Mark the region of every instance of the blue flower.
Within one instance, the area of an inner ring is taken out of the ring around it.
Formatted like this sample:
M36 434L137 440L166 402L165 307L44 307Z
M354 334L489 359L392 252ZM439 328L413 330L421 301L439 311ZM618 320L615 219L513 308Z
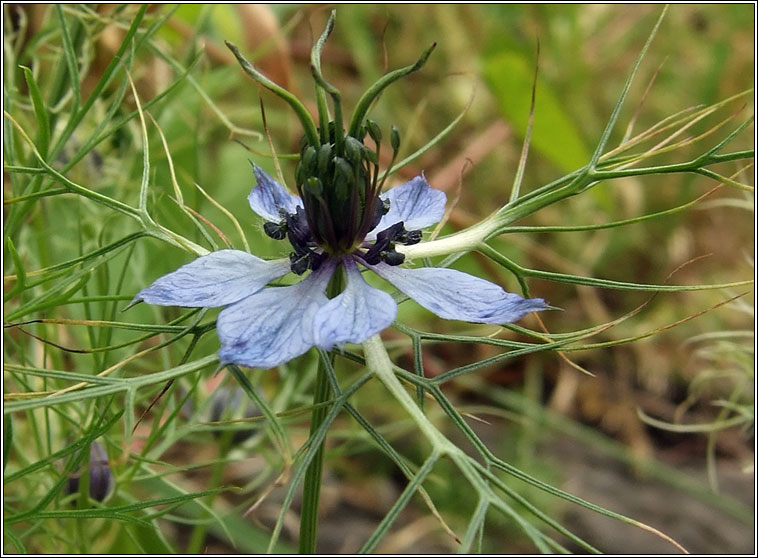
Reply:
M437 223L443 217L446 200L444 193L431 187L422 175L379 195L369 217L350 230L357 235L347 243L328 238L338 225L320 222L314 226L312 220L318 218L318 213L306 213L302 199L289 193L259 167L253 166L257 184L248 197L251 209L266 220L264 229L270 237L289 240L293 250L288 259L266 261L246 252L228 249L209 253L160 278L137 294L134 300L159 305L193 307L223 307L217 319L217 331L221 344L219 355L221 362L260 368L274 367L301 355L313 346L328 349L348 343L360 343L389 326L395 319L398 306L389 294L366 283L359 266L369 269L424 307L442 318L497 325L516 321L528 313L549 308L542 299L527 299L505 291L498 285L456 270L444 268L400 268L404 256L393 249L396 244L411 244L421 240L420 229ZM331 278L341 265L346 277L344 291L330 300L325 293ZM265 285L291 272L301 275L310 273L296 284L282 287ZM317 241L313 229L319 225L322 238Z

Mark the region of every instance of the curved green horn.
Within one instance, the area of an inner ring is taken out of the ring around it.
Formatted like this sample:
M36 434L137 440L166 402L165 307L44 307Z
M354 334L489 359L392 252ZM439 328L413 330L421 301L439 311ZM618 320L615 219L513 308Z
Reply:
M277 95L289 104L295 112L302 124L306 135L310 144L316 146L320 144L317 130L314 122L307 109L294 95L271 80L261 73L243 56L238 47L229 41L225 41L226 46L230 49L242 67L243 71L262 85Z
M364 94L359 101L352 116L348 133L352 136L357 136L361 125L373 100L388 86L395 81L409 74L419 70L423 66L433 50L436 46L436 41L428 48L414 64L395 70L385 75L372 85Z

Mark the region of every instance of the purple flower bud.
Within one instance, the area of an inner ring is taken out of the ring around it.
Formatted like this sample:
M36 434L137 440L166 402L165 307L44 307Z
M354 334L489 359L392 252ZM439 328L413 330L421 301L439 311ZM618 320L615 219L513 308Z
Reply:
M212 422L217 422L235 417L250 418L262 415L257 406L250 401L243 405L248 398L244 391L240 388L236 388L232 389L224 387L219 387L214 393L211 400L210 418ZM241 443L253 434L255 429L251 427L238 430L235 431L232 440L233 443ZM240 411L244 408L244 412Z
M90 446L90 455L88 467L89 475L89 494L92 499L100 502L104 501L114 488L114 478L108 462L108 457L104 447L99 442L93 442ZM78 492L81 475L81 470L77 470L70 478L68 482L67 493L72 494Z

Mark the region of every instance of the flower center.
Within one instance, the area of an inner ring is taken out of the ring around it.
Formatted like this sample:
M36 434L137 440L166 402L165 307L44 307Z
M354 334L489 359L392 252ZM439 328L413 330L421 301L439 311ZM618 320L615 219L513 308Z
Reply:
M405 257L394 249L395 243L412 244L421 241L421 231L407 231L401 221L378 233L374 244L364 242L366 235L378 226L383 216L389 211L390 202L378 197L385 180L380 175L378 162L381 145L381 131L374 121L367 120L365 125L360 127L358 137L344 135L339 146L335 136L335 122L329 123L329 141L315 148L303 138L300 156L295 175L297 188L304 206L298 207L296 213L289 214L282 210L279 222L266 222L263 229L267 235L277 240L288 239L294 251L290 254L291 270L297 274L301 274L310 269L315 271L328 256L336 258L350 254L360 255L367 263L374 264L383 261L391 265L400 265ZM393 163L399 147L399 134L393 125L391 140ZM374 141L375 150L363 143L367 135Z
M335 126L333 121L329 126L329 140L317 147L304 142L295 175L297 188L302 198L306 217L313 239L323 251L333 255L351 253L388 209L379 201L378 194L381 185L379 181L378 155L379 143L376 152L363 143L367 128L362 128L360 137L342 136L342 142L338 145L334 134Z

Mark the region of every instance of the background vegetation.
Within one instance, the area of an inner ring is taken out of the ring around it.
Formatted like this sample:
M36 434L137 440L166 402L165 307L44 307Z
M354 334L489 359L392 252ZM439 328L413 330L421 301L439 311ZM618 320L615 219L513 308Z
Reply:
M298 448L307 437L314 355L277 370L246 373L284 429L267 428L230 373L213 374L216 348L215 332L176 337L212 314L141 305L120 313L139 289L191 259L170 230L210 249L230 245L268 258L281 255L245 202L253 181L250 158L273 172L259 104L262 96L270 136L278 154L295 153L302 130L283 102L248 81L223 45L225 38L239 45L264 73L313 106L308 54L329 13L323 6L150 5L60 6L4 5L5 431L5 551L37 553L182 552L261 552L278 514L291 456L282 447ZM545 352L488 366L444 384L444 390L497 455L535 477L658 528L694 552L753 552L753 286L675 293L621 291L528 279L531 293L562 309L521 325L554 333L578 331L640 312L591 338L597 349L563 353ZM387 90L371 114L383 126L399 126L405 155L421 147L465 111L453 133L395 176L399 182L422 172L455 203L445 233L473 224L507 202L527 128L539 40L539 74L530 151L521 190L528 192L586 164L661 8L657 6L343 5L323 54L324 73L341 89L347 108L383 72L409 63L434 41L439 44L423 70ZM518 225L575 227L624 220L697 202L682 211L627 226L602 230L523 232L500 236L495 247L524 267L634 283L694 285L733 283L753 277L753 192L725 186L705 175L667 174L619 179L543 210ZM609 145L619 144L631 122L635 134L691 107L730 101L686 129L679 140L717 130L702 143L686 143L656 156L655 165L691 160L753 115L754 39L753 5L672 6L640 69ZM322 508L321 551L350 552L358 550L406 485L395 466L346 414L330 430ZM603 551L657 553L674 548L656 537L514 482L513 488ZM457 543L420 499L409 506L375 550L379 552L452 552ZM386 401L379 386L368 385L356 395L355 405L410 463L422 464L425 451L401 409ZM425 486L449 528L460 536L476 503L454 470L439 466ZM427 377L489 357L501 350L490 345L428 342L422 348ZM103 504L87 499L87 479L68 495L69 478L92 468L84 449L96 438L105 449L115 486ZM496 329L446 322L411 303L402 304L398 322L429 332L491 336ZM516 526L493 514L480 547L495 554L534 550ZM471 254L455 265L518 291L519 283L485 258ZM390 329L383 336L395 362L412 370L414 353L402 331ZM746 160L722 164L718 173L751 186L754 170ZM279 551L289 551L298 529L295 510L285 517ZM156 228L146 229L118 203L149 209ZM102 395L83 399L71 387L84 380L102 387ZM730 152L753 148L752 124L730 144ZM429 415L454 437L454 431L430 406ZM614 347L602 344L638 336L639 341ZM291 179L293 165L282 159L284 179ZM56 394L56 405L38 403L45 394ZM360 368L339 371L352 379Z

